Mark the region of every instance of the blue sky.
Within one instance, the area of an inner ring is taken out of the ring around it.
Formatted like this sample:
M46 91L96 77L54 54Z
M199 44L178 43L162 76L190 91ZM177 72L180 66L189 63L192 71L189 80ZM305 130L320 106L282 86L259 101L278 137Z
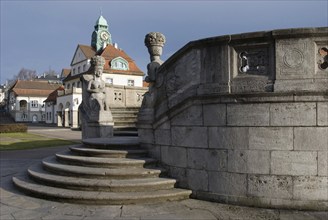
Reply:
M276 1L237 1L233 0L227 1L220 0L204 1L127 1L123 0L113 1L32 1L1 0L1 60L0 67L2 83L11 78L22 68L35 69L39 75L50 68L58 72L63 68L69 67L73 55L78 44L90 45L94 25L102 9L102 15L107 19L113 42L115 42L133 58L141 69L146 72L146 66L149 61L149 56L143 42L146 34L152 31L162 32L166 36L167 42L164 48L162 59L165 60L179 49L190 41L210 37L228 34L279 29L305 27L317 27L328 26L328 0Z

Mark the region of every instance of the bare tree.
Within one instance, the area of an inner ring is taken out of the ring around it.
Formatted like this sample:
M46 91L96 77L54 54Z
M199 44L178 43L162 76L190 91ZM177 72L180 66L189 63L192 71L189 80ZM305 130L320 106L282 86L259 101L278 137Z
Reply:
M17 75L14 76L14 80L18 79L23 80L32 80L36 78L37 76L36 70L33 70L22 68Z

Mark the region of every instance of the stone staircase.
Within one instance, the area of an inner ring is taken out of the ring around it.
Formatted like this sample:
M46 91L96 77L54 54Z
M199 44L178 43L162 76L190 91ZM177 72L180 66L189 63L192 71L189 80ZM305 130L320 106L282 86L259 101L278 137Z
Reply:
M136 127L137 116L139 111L139 108L112 108L111 110L113 118L114 124L114 128L117 129L122 129L131 128L135 129Z
M139 147L138 137L116 137L112 138L97 138L84 140L82 145L70 147L67 151L57 153L53 156L43 159L41 163L33 165L28 169L26 176L18 177L13 177L13 181L16 186L27 194L41 198L67 202L94 204L113 204L117 205L143 203L149 203L178 200L189 198L191 191L187 190L174 188L176 180L164 177L167 172L157 166L157 161L151 158L147 157L147 151Z

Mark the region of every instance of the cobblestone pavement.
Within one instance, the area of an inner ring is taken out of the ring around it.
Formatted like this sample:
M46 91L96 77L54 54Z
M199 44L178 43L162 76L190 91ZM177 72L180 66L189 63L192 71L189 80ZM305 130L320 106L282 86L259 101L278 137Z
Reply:
M129 219L133 220L170 219L192 220L239 219L247 219L251 220L258 219L302 220L328 220L328 212L312 212L288 210L268 209L264 209L229 205L209 202L191 199L177 202L169 202L145 205L101 205L103 206L70 204L44 200L26 196L15 188L11 180L12 176L23 175L31 164L39 162L43 158L54 153L62 150L68 147L58 147L54 148L37 149L20 151L12 151L0 152L0 172L1 178L0 187L0 220L38 219L69 220L73 219L90 220L120 219L125 220ZM61 135L62 129L46 129L42 128L42 134L54 137ZM69 137L74 137L70 133L69 128L63 132ZM47 135L46 130L49 130Z

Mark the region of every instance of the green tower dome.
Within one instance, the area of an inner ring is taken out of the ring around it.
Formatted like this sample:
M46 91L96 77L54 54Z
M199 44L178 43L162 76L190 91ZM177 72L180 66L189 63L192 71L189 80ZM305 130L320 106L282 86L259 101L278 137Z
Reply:
M97 20L95 26L95 27L98 26L104 26L108 27L108 24L105 18L101 15L100 16Z
M110 33L108 29L108 24L105 18L101 15L100 15L95 24L91 39L91 46L97 51L104 49L108 44L112 44L111 34Z

